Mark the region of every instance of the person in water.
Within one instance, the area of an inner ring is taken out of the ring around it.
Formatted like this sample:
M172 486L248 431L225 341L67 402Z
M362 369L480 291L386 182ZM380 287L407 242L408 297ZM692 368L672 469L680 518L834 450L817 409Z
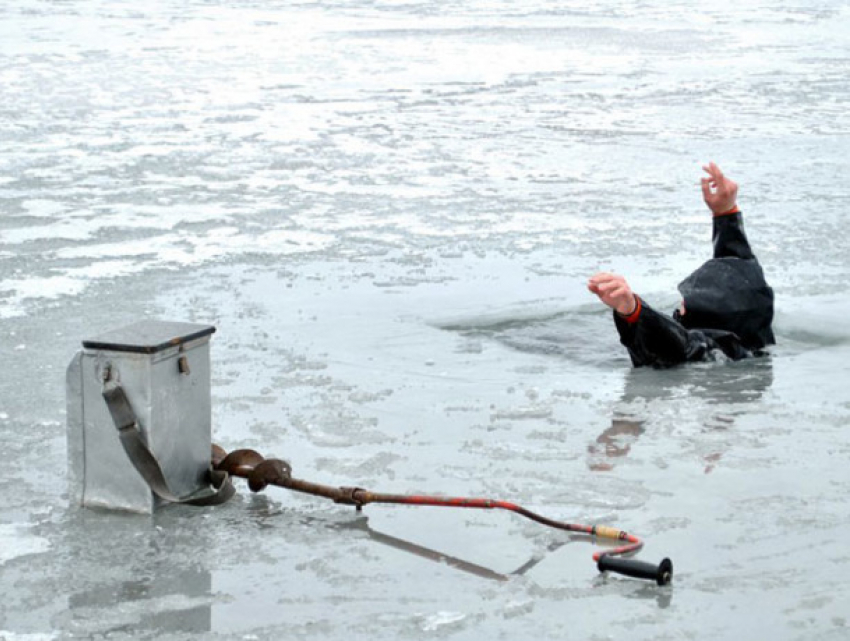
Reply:
M678 285L683 301L671 317L654 310L640 297L632 292L624 277L610 273L598 273L590 278L587 288L614 311L614 320L622 344L627 348L634 366L670 367L684 362L710 360L720 352L734 360L762 354L763 348L776 342L771 328L773 317L773 291L766 281L762 269L750 247L743 228L742 214L737 205L738 185L723 174L714 162L703 168L709 176L701 178L702 195L713 216L713 236L714 256Z

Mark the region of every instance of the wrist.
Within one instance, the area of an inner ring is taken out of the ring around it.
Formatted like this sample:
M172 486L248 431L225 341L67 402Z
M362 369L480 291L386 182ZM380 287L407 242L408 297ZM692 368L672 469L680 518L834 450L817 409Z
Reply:
M616 313L630 323L635 322L640 314L641 309L641 305L639 297L633 294L632 297L632 306L622 306L616 309Z
M740 209L738 207L736 203L729 208L718 210L712 210L714 216L722 216L735 214L740 213Z

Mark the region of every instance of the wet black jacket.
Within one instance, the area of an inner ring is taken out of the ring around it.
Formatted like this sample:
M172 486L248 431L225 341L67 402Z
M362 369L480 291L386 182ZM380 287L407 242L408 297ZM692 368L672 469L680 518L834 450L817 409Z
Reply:
M708 261L678 285L684 301L685 315L675 311L672 317L656 312L640 298L638 311L627 319L614 312L615 323L622 343L627 348L634 366L669 367L683 362L713 359L719 352L734 360L760 353L763 348L775 342L771 326L773 315L773 292L766 282L760 265L752 252L744 232L741 213L713 217L714 258Z

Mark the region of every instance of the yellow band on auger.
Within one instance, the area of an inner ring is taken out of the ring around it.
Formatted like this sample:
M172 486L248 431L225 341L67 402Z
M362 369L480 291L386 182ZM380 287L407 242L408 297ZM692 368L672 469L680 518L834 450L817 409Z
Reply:
M595 526L594 531L595 535L599 537L618 540L624 538L625 532L616 528L607 526Z

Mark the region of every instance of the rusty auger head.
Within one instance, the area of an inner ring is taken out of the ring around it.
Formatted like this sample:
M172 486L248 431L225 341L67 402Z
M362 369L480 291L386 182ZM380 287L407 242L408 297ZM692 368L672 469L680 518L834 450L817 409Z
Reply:
M262 491L267 485L271 484L279 486L286 486L286 482L291 478L291 466L285 461L278 459L267 459L257 465L248 477L248 481L249 489L254 492Z
M219 455L225 451L214 445L213 456L213 461L215 469L223 471L233 476L241 477L248 480L249 489L254 492L260 492L271 484L285 487L287 482L291 477L291 466L285 461L277 459L266 459L256 451L249 449L234 450L216 462L216 448L220 450Z
M227 455L227 452L223 448L216 444L212 444L211 462L214 469L219 469L219 465Z

